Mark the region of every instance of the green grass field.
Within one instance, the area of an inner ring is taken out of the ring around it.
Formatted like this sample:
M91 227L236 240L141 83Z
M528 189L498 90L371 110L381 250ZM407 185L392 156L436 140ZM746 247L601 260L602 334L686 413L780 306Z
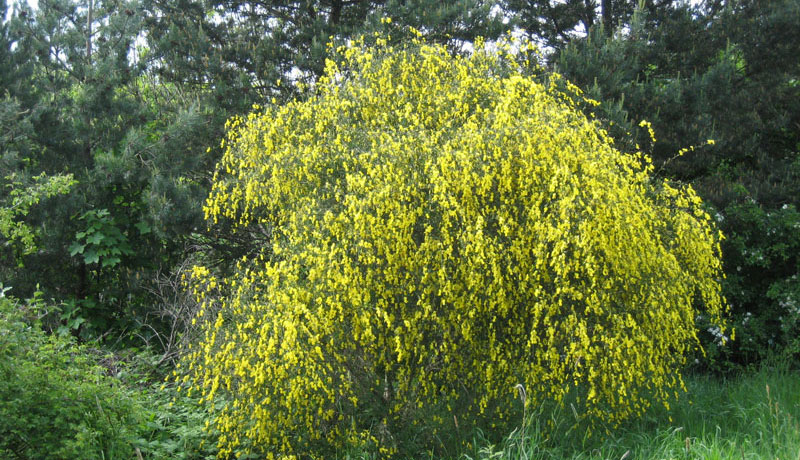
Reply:
M715 460L738 459L800 460L800 372L773 368L765 368L758 371L724 379L701 376L687 378L687 393L668 411L663 408L654 408L643 417L607 434L593 436L587 439L574 431L564 430L561 439L545 439L538 428L550 419L562 426L570 426L572 414L529 417L526 424L497 446L478 439L476 452L464 458L510 460L524 459L551 460L582 459L637 460L702 459Z

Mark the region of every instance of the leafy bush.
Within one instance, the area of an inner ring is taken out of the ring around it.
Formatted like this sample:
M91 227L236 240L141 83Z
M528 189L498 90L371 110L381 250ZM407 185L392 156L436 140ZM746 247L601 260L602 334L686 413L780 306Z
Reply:
M173 385L163 386L157 382L163 378L160 359L145 351L129 352L124 356L76 345L68 330L57 334L45 334L37 318L54 308L46 305L39 297L23 302L3 296L10 289L0 286L0 458L29 459L130 459L140 456L146 459L210 459L216 456L214 433L205 431L206 415L196 400L176 392Z
M217 432L207 430L207 415L198 404L196 399L176 392L174 386L159 387L154 386L139 391L139 399L146 404L146 412L138 428L138 436L133 442L144 459L172 459L179 460L202 459L210 460L217 458L216 438Z
M652 168L644 157L617 152L605 132L581 114L555 75L549 85L523 74L526 52L491 52L479 45L470 57L454 56L444 48L418 43L404 48L355 46L341 50L341 65L330 62L325 76L306 100L255 111L245 119L232 119L206 212L211 222L232 221L242 230L258 225L274 237L256 257L242 258L234 275L221 278L205 267L195 267L201 319L208 321L205 336L187 359L182 379L192 383L212 409L223 455L255 445L269 454L325 455L331 448L375 445L381 452L414 455L441 445L471 427L507 423L519 410L515 385L528 388L527 406L570 398L588 419L614 424L644 410L653 401L666 401L682 383L678 371L697 340L694 324L698 306L717 321L721 312L719 238L694 191L650 178Z
M729 237L723 244L725 255L725 270L728 274L724 284L724 291L730 303L733 322L736 332L735 339L724 348L708 347L710 359L709 365L717 369L725 370L771 358L787 359L796 363L800 356L800 259L800 214L793 205L785 204L775 210L748 197L733 202L717 213L717 218Z
M85 350L66 336L46 335L34 320L38 301L22 303L0 295L0 457L23 459L96 459L133 458L134 448L130 441L138 425L139 408L136 401L114 380L104 375Z
M68 193L70 189L75 183L71 175L59 175L48 177L43 173L31 179L31 184L24 184L13 174L3 177L3 181L8 181L0 190L0 239L4 246L16 247L16 254L17 258L36 251L35 230L23 221L31 207L38 204L41 200Z

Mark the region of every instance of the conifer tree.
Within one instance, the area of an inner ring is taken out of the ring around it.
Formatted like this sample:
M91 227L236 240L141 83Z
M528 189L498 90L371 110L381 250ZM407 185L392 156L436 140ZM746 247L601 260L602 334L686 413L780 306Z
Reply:
M147 312L146 280L182 260L189 233L200 224L199 205L204 194L203 175L211 163L204 163L209 142L193 133L204 131L204 118L191 100L162 96L175 94L147 75L146 53L136 45L141 36L143 12L137 0L41 0L35 10L21 4L8 24L15 34L14 58L24 63L20 68L29 70L29 79L13 80L18 87L28 88L24 99L18 98L19 112L28 114L27 152L10 168L18 175L71 174L78 183L69 194L32 209L26 218L31 225L41 229L39 250L24 257L22 266L2 264L7 285L12 285L19 296L31 295L34 289L43 289L46 294L70 303L72 309L86 319L81 334L88 336L134 328Z

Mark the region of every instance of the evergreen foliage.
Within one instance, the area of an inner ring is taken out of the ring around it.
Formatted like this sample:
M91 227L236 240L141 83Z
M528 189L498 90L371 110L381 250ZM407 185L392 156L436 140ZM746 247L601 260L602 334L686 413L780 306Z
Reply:
M230 122L222 160L205 211L210 221L263 226L273 238L255 257L241 259L233 275L221 278L204 266L195 268L201 317L206 317L206 335L187 358L185 379L211 405L222 453L238 452L245 440L272 455L329 455L331 447L374 445L382 452L416 456L454 436L453 416L463 428L510 422L518 383L527 389L526 407L572 398L590 420L617 424L659 400L665 404L682 384L679 370L696 344L696 307L718 321L723 308L720 293L719 237L693 190L650 177L653 169L642 156L621 154L597 125L584 117L553 75L548 85L520 72L530 61L503 45L498 55L479 46L470 57L453 56L444 47L424 44L394 47L379 39L378 48L358 44L341 50L343 63L329 62L325 77L303 101L264 108Z
M135 46L141 34L143 11L138 1L94 1L50 0L40 2L35 11L20 3L4 25L7 58L2 72L14 81L3 103L3 119L12 122L2 138L2 162L13 178L1 193L25 197L38 177L72 177L75 181L69 193L41 203L26 213L24 225L38 234L38 251L26 251L24 258L4 258L0 276L17 296L28 296L38 289L75 306L84 322L78 332L82 338L137 333L146 341L164 325L149 322L143 332L141 328L152 312L148 310L150 280L182 261L193 230L203 230L200 205L205 190L203 174L214 164L206 152L210 140L195 135L207 122L191 100L164 97L173 91L150 78L146 71L147 62Z
M456 4L377 2L250 2L118 0L42 0L34 10L19 2L2 25L0 80L8 92L0 102L0 114L4 123L0 164L12 175L17 194L42 173L51 176L71 174L76 183L69 194L44 202L25 215L25 225L35 230L39 239L38 250L17 259L8 245L0 269L0 276L20 296L30 296L37 289L76 305L85 321L80 337L130 335L149 343L165 332L150 306L158 302L150 293L158 276L167 276L194 250L225 267L266 238L257 228L233 234L220 226L210 235L202 219L202 201L209 189L211 171L221 152L214 147L223 136L225 120L268 98L283 98L294 90L290 75L309 85L320 75L331 36L342 42L354 34L393 26L378 21L380 12L388 8L443 41L470 40L478 34L497 35L501 22L490 14L492 3L474 0ZM102 232L86 219L99 213L106 215ZM95 257L99 249L107 257Z
M231 113L244 113L255 102L268 100L293 91L292 80L311 85L323 72L326 58L330 57L326 45L330 42L345 43L348 39L393 27L397 36L404 36L403 27L410 26L422 31L429 39L444 43L473 40L478 37L495 38L504 31L501 16L491 11L496 2L491 0L460 0L456 2L379 0L252 1L248 0L146 0L148 35L157 70L166 81L208 88L215 99L215 105L231 109ZM393 17L395 26L391 26L379 20L383 17Z
M548 0L504 0L500 2L506 14L513 17L515 23L531 38L540 42L546 47L554 51L561 51L568 45L585 37L592 32L597 32L607 36L613 34L616 30L629 24L634 13L637 9L644 9L655 17L681 3L673 0L643 1L631 0L603 0L597 1L577 0L558 1Z

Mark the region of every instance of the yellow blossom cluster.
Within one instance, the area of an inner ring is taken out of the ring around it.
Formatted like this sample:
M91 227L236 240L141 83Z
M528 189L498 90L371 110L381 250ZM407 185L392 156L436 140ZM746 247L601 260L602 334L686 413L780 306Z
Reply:
M375 48L356 43L341 49L339 65L329 60L325 76L303 100L259 109L229 122L224 152L205 211L211 223L226 219L240 227L258 225L270 230L273 242L257 256L240 260L234 275L220 280L200 266L194 272L207 325L204 337L187 359L185 380L208 401L217 401L214 422L223 456L247 445L258 445L272 455L322 456L326 449L373 443L387 453L401 449L398 432L416 429L416 439L435 438L477 420L501 422L513 414L515 385L525 385L528 405L574 398L586 416L613 424L645 410L652 401L667 401L682 384L679 373L687 352L697 344L694 321L700 307L714 319L721 315L719 238L694 191L651 178L652 168L643 156L619 153L604 131L577 110L574 94L564 95L556 75L547 82L524 73L513 47L478 47L469 57L454 55L443 47L419 42L396 48L384 42ZM206 295L207 290L221 290L225 296Z

